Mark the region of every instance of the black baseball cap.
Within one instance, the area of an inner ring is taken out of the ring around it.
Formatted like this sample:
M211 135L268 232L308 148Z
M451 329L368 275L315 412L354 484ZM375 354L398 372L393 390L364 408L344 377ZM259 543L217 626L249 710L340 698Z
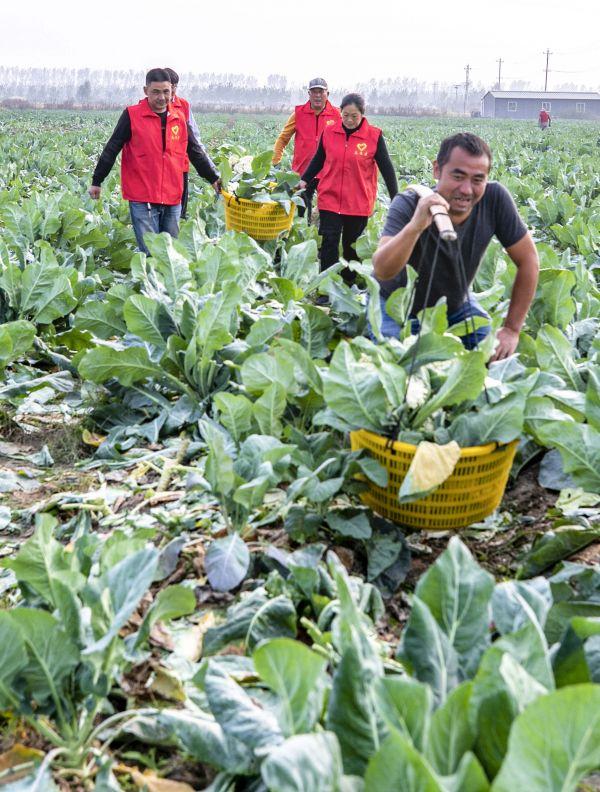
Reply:
M319 88L327 90L328 88L327 81L323 78L314 78L310 80L308 85L308 89Z

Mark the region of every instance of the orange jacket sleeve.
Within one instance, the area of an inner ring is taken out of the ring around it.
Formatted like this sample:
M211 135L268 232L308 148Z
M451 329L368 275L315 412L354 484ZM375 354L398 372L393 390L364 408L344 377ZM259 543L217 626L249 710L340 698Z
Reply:
M274 147L273 159L272 160L273 164L278 164L281 160L285 148L295 133L295 112L288 119L282 131L276 141Z

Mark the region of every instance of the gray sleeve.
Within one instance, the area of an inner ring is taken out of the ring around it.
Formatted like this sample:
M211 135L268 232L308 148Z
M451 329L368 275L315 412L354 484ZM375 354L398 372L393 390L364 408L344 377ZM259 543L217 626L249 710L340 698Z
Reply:
M209 161L212 167L217 170L216 166L209 154L205 146L201 140L199 128L190 107L190 112L188 124L197 142Z
M202 145L199 128L195 120L193 113L190 108L189 124L197 142L204 148Z
M382 236L394 236L402 230L406 226L413 216L418 200L418 196L412 192L404 192L395 196L390 205L382 234Z
M508 191L503 185L495 182L494 189L496 194L495 209L495 228L494 233L504 248L508 248L520 241L527 232L527 227L520 216L516 205L512 197Z

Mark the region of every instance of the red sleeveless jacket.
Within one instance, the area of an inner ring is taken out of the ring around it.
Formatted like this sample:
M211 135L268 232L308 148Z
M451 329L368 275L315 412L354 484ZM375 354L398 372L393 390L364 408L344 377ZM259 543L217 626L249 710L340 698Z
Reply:
M184 114L187 122L189 123L190 117L190 103L185 99L176 95L173 99L172 102L173 107L181 110ZM190 166L189 158L186 155L186 162L185 173L189 172Z
M319 140L323 131L340 119L339 110L328 101L319 115L316 115L309 102L295 107L295 131L294 154L291 169L300 174L304 173L317 149Z
M373 211L377 193L378 168L374 159L381 131L379 128L370 125L364 117L361 127L347 138L341 120L323 132L323 142L326 158L319 177L318 209L354 216L370 216Z
M187 157L187 122L182 109L169 104L166 131L166 147L163 153L161 122L161 118L151 110L147 100L143 100L138 104L127 108L131 125L131 140L123 146L121 166L122 195L125 200L173 205L180 203L183 189L183 175Z
M190 116L190 106L189 102L185 99L181 97L176 95L172 100L172 106L178 109L181 109L185 116L187 122L189 122Z

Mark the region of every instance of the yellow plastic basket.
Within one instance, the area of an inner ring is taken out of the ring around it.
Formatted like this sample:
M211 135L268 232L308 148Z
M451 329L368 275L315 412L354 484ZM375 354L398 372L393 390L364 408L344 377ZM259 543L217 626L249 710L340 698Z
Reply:
M495 443L461 449L461 455L451 476L432 494L415 502L400 504L398 500L398 490L406 474L416 451L416 446L386 438L366 430L351 431L351 450L366 449L388 472L388 486L382 489L369 481L368 488L362 496L363 502L376 512L402 525L421 530L456 530L482 520L493 512L501 502L519 441L500 446Z
M280 233L288 231L292 225L295 209L295 204L291 204L290 211L286 213L285 209L275 202L261 203L239 198L222 190L225 207L225 220L227 230L233 230L245 232L256 240L268 240L277 238Z

